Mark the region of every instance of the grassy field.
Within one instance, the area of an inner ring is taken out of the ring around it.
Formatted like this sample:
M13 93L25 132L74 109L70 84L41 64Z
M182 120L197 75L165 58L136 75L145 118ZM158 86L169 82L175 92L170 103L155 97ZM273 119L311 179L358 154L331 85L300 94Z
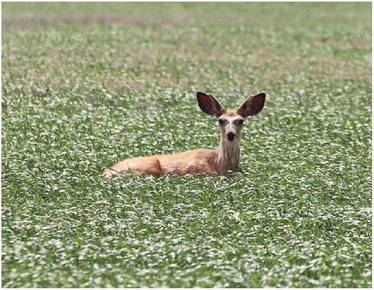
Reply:
M2 287L372 287L371 151L371 3L165 3L161 4L29 3L2 3ZM159 178L127 175L105 180L99 176L104 168L124 158L218 146L219 130L215 120L203 114L197 106L196 91L211 92L231 109L249 94L267 92L266 108L257 116L246 121L242 136L242 173L227 177L166 176Z

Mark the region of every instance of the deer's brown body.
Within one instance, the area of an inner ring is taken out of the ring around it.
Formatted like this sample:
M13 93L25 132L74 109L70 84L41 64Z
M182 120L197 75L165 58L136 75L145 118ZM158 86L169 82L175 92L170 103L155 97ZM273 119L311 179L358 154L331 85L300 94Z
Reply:
M104 171L102 176L109 177L115 174L120 174L129 171L137 172L150 175L159 176L168 174L171 175L177 175L196 174L200 173L212 175L224 175L229 171L235 171L239 169L240 155L240 133L243 122L246 117L257 114L261 111L264 105L266 95L264 93L248 98L241 104L237 110L228 110L215 98L211 95L198 92L197 95L199 106L205 113L217 117L221 130L221 137L220 146L217 150L207 149L199 149L173 154L156 155L126 159L117 163Z

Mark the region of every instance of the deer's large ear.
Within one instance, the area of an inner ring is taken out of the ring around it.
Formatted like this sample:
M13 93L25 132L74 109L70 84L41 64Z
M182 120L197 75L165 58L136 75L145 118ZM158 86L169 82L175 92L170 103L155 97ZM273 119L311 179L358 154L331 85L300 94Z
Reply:
M246 98L241 104L237 110L236 112L244 118L248 117L249 116L258 114L263 108L265 103L266 94L264 93L260 93L260 94Z
M219 117L226 112L226 110L224 106L215 98L212 95L203 93L201 92L197 92L197 96L198 102L200 108L204 113L218 117Z

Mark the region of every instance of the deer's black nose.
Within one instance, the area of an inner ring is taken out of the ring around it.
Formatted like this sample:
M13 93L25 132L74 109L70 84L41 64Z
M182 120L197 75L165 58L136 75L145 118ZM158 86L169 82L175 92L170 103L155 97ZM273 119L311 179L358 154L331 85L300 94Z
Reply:
M236 134L231 132L227 134L227 137L229 141L233 141L235 138Z

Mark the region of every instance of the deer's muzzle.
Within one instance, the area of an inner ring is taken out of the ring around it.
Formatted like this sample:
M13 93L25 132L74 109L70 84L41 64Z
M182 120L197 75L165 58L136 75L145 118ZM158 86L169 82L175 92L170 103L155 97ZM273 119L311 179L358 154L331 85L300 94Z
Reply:
M236 135L235 133L231 132L230 131L227 135L227 139L230 141L233 141L235 139Z

